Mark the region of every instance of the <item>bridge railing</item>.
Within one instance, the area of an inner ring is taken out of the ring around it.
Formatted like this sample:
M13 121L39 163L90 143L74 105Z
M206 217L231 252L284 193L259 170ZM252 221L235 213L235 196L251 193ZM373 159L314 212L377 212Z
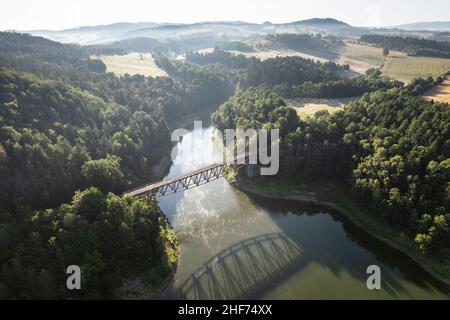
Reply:
M237 165L238 167L246 163L242 161L246 156L235 157L234 161L226 161L209 165L169 179L135 188L124 193L123 196L150 196L165 195L189 189L191 187L200 185L219 178L223 176L227 170L229 166Z

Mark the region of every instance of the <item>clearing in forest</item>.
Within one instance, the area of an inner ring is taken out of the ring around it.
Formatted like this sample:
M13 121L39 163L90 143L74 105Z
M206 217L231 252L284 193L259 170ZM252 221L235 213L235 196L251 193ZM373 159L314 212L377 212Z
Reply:
M423 94L422 97L428 100L433 100L438 102L449 103L450 103L450 78L447 78L443 83L439 85L434 87L428 91Z
M158 67L157 67L151 54L137 53L130 53L126 55L106 55L96 56L92 57L102 60L105 64L108 72L112 72L118 75L123 75L127 73L130 75L140 74L139 75L155 77L162 76L167 76L166 72Z
M333 61L339 64L349 64L351 69L360 74L364 74L368 69L373 68L378 68L382 66L384 62L385 58L383 54L383 49L366 44L349 42L345 42L345 45L337 52L337 56Z
M391 78L399 80L408 83L413 79L419 77L423 77L425 78L429 76L436 78L449 72L450 70L450 59L437 58L431 57L423 57L409 56L405 54L394 54L390 53L385 64L381 70L383 74Z
M248 52L234 51L227 51L235 55L241 54L247 57L255 57L262 61L270 58L281 57L298 56L306 59L310 59L317 62L326 62L330 60L319 56L306 53L294 50L288 49L268 49L270 48L265 49L261 48L262 49L256 49L253 51Z
M325 110L329 111L330 113L342 110L345 105L353 101L359 100L360 97L350 97L348 98L305 98L289 99L285 99L286 105L295 109L300 118L304 118L313 116L316 112L320 111Z

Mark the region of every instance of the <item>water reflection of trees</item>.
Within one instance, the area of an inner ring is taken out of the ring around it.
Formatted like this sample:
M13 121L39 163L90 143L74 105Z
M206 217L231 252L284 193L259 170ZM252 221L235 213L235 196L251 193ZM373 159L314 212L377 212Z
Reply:
M409 292L399 280L399 273L408 281L427 291L438 290L450 295L450 289L434 279L416 263L404 253L391 247L372 236L351 222L341 213L331 208L321 205L307 204L296 201L277 200L264 198L256 196L251 196L252 201L255 206L270 212L274 221L289 237L302 246L305 252L304 258L308 257L326 267L338 277L341 270L349 273L352 277L360 279L365 283L367 278L366 267L375 262L390 268L383 268L382 277L382 289L394 296L410 296ZM324 211L335 221L340 222L345 233L345 237L367 252L361 255L361 251L354 253L343 244L342 248L337 241L323 235L322 245L320 249L312 241L321 235L316 234L312 237L308 230L294 230L283 225L284 220L276 219L277 214L315 215Z

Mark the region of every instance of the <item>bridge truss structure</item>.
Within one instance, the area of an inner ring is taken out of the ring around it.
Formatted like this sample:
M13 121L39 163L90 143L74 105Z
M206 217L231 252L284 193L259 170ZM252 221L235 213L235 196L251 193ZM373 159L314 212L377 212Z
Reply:
M173 178L156 183L147 185L125 192L123 196L142 197L151 197L162 196L171 194L186 190L190 188L198 186L220 178L224 176L231 166L238 167L243 165L223 162L210 165Z

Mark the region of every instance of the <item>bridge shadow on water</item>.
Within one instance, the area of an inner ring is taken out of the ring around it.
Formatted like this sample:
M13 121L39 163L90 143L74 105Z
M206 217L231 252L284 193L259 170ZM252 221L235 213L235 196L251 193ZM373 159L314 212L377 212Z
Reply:
M278 283L295 271L302 267L302 250L299 246L283 233L272 233L245 239L221 251L204 263L187 279L180 285L170 290L169 298L178 299L213 299L217 300L257 298L260 292L264 292Z
M449 295L449 288L442 285L431 277L407 256L371 236L347 220L342 214L328 207L306 204L293 201L276 200L250 196L250 200L256 208L267 212L280 231L247 238L232 245L215 254L200 266L180 283L173 283L161 298L166 299L212 299L216 300L237 299L258 299L292 277L297 276L310 265L317 265L332 274L331 279L338 279L337 283L330 283L330 297L347 298L367 298L360 293L366 292L367 266L374 264L380 265L382 272L382 289L385 293L382 297L403 298L417 298L415 290L419 289L432 295L436 291ZM327 280L316 279L326 291ZM333 292L341 279L343 280L339 293ZM354 280L347 289L346 285L349 277ZM308 292L308 283L305 287L298 290ZM297 298L298 293L293 292L291 298ZM323 292L323 297L327 297L327 292Z

